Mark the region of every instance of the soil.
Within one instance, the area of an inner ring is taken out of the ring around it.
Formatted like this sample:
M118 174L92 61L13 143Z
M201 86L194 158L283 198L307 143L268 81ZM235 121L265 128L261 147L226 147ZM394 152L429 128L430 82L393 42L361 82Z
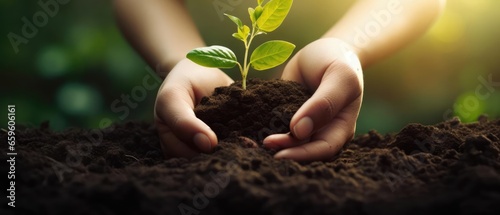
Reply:
M269 135L277 133L284 133L289 132L289 123L293 115L299 108L311 95L305 87L295 82L276 79L271 80L249 79L247 85L247 90L242 90L240 80L227 87L222 87L216 88L212 96L203 98L200 103L195 109L196 116L207 124L217 134L218 138L222 140L238 138L243 139L252 146L258 146L262 145L262 140Z
M398 133L383 135L373 131L360 135L345 145L341 152L330 161L302 164L288 160L277 160L272 157L273 152L259 147L248 147L249 138L259 142L259 134L252 133L258 126L242 132L236 126L220 141L213 154L202 154L192 159L178 158L163 159L156 130L150 123L130 122L114 125L107 129L93 130L74 128L61 132L51 131L49 123L42 123L39 128L17 127L16 188L16 207L13 211L4 201L0 210L2 214L40 214L240 214L479 214L500 214L500 120L491 120L481 117L477 123L465 124L456 119L433 125L409 124ZM234 92L241 97L231 102L246 102L247 94L230 87L218 89L215 94L223 91ZM1 146L6 146L6 132L0 131ZM0 162L1 173L7 172L7 162ZM274 104L269 107L271 114L273 109L289 110ZM214 103L210 97L202 101L207 107ZM1 147L0 152L4 157L7 151L6 147ZM257 116L250 116L251 125L242 126L252 126ZM285 123L268 127L287 127Z

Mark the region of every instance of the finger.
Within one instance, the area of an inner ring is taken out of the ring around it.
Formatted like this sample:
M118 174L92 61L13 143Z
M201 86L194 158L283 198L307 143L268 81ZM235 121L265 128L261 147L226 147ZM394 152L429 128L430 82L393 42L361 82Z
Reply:
M194 149L180 140L164 125L158 125L159 130L159 134L161 146L164 155L168 157L185 157L190 158L195 156L199 154L199 150Z
M275 158L282 159L290 159L302 162L307 162L317 160L330 160L335 154L339 152L343 145L353 137L355 125L355 120L351 119L350 113L342 113L340 117L334 119L334 121L323 128L311 138L311 142L294 147L285 149L275 154Z
M183 87L185 85L174 85L170 86L165 86L158 95L155 113L160 120L170 129L177 139L206 153L210 153L217 143L217 138L215 133L204 122L197 118L193 110L194 108L194 98L193 93L189 90Z
M310 140L300 140L295 138L289 133L285 134L277 134L271 135L267 137L263 140L263 145L265 148L279 150L281 149L293 147L301 145L309 141Z
M335 118L339 111L358 98L362 96L362 91L358 76L352 72L350 66L340 63L332 64L327 69L323 76L317 89L311 98L303 104L293 117L291 121L290 127L292 135L298 139L304 140L320 129Z

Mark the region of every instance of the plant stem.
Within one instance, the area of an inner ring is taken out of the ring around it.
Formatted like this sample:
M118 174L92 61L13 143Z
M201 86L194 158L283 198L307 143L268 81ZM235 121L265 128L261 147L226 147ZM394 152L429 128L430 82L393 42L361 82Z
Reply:
M247 43L245 40L245 53L244 58L243 71L241 71L242 81L242 86L243 90L246 90L246 80L248 72L249 66L247 63L248 59L247 60L248 56L249 48L250 43ZM251 43L251 40L250 41Z
M244 59L243 70L241 71L242 79L242 86L243 90L246 90L246 80L248 72L249 72L250 64L248 61L248 57L250 46L253 40L256 35L256 31L255 24L252 25L252 30L250 36L250 38L247 43L246 39L244 42L245 48L245 54Z

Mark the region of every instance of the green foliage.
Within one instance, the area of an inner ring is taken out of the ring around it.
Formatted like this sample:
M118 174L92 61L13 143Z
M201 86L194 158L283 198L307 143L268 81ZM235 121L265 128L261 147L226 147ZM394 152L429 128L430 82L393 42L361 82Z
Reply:
M214 46L200 48L190 51L186 57L200 65L207 67L224 68L232 68L238 64L237 59L233 51L225 47L221 46L214 45Z
M262 13L257 15L258 16L257 23L259 29L265 32L271 32L277 29L281 25L288 13L290 9L292 4L292 0L272 0L263 7Z
M271 0L263 5L264 0L257 0L258 5L254 8L248 8L249 17L252 23L252 28L244 24L238 17L227 14L224 14L237 25L237 32L232 34L233 37L243 42L245 47L244 64L239 63L234 53L228 48L221 46L214 46L197 48L189 52L186 57L192 61L202 66L208 67L225 68L232 68L238 64L242 78L242 87L246 90L246 79L250 66L257 70L264 70L273 68L285 62L291 55L295 48L294 44L285 41L277 40L265 42L254 50L249 60L249 51L251 43L256 36L274 31L280 26L288 14L294 0Z
M255 49L250 58L250 63L252 67L256 70L264 70L272 68L281 64L286 61L293 51L296 46L286 41L275 40L273 41L269 41L261 45Z

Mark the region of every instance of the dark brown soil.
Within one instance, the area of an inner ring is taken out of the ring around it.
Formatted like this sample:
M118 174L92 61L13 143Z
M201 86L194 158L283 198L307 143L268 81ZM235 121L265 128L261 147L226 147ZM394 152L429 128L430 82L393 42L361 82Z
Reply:
M256 144L261 145L264 138L271 134L289 132L289 124L293 115L306 100L311 96L308 92L306 88L295 82L279 80L270 80L250 79L247 84L247 89L243 90L239 81L228 87L222 87L216 88L212 96L203 98L199 105L195 109L196 116L202 120L214 130L220 140L224 140L228 138L238 138L245 137L256 142Z
M239 138L223 138L212 154L203 154L190 160L182 158L163 159L156 130L151 124L134 122L115 125L106 130L69 129L63 132L52 132L47 122L38 128L17 128L16 197L16 208L12 211L3 200L0 214L42 214L254 214L441 214L500 214L500 120L489 121L482 117L479 123L463 124L456 119L431 126L416 124L407 125L397 134L382 135L374 131L354 138L332 161L303 164L288 160L274 160L271 152L260 147L252 148L244 147L246 140ZM6 146L6 133L0 130L1 145ZM255 137L250 130L233 135ZM0 172L7 173L6 161L0 163ZM6 147L1 147L0 154L6 156ZM237 92L243 98L237 101L245 101L245 93ZM210 99L205 99L205 104L210 104Z

